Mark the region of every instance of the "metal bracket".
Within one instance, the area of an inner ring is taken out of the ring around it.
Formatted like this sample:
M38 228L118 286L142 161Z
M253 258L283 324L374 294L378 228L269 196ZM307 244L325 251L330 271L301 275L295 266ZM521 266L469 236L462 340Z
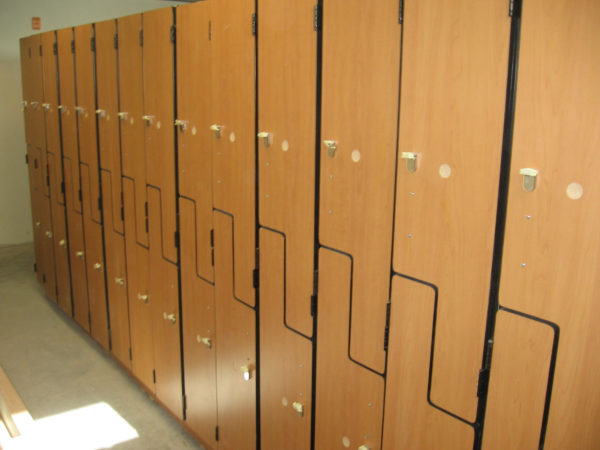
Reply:
M528 168L520 168L520 173L523 177L523 188L528 192L532 192L536 187L536 180L538 173L538 169Z
M337 149L337 141L333 140L324 140L323 142L326 148L327 148L328 156L331 158L333 158Z
M257 135L257 137L263 140L263 144L265 148L266 148L270 147L272 134L268 132L259 132Z
M178 126L183 133L187 127L187 125L188 121L179 119L174 120L174 124L177 128Z
M106 114L105 110L101 109L96 109L95 114L100 118L104 118Z
M417 170L417 160L418 156L417 153L407 152L402 152L401 157L401 158L406 160L408 172L413 173Z
M214 132L215 133L215 137L219 139L221 137L221 133L224 127L224 126L216 124L214 124L210 126L210 130Z

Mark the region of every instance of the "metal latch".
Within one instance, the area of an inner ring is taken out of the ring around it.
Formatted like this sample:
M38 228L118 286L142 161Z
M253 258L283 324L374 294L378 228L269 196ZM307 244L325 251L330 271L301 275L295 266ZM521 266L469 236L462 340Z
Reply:
M523 188L528 192L535 190L536 184L536 180L538 173L538 169L528 168L520 168L520 174L523 175Z
M216 124L214 124L210 126L210 130L215 132L215 136L216 138L220 138L221 136L221 132L224 127L224 126Z
M263 143L264 147L268 148L270 146L271 142L271 138L272 134L268 132L259 132L257 135L257 137L263 140Z
M100 118L104 118L106 114L105 110L101 109L97 109L95 112L98 117Z
M51 107L50 103L43 103L42 106L45 111L49 111Z
M84 111L84 108L80 106L75 106L75 109L78 115L82 115Z
M298 402L293 402L292 405L292 409L297 412L298 416L302 417L303 415L303 408L304 408L302 404Z
M148 125L150 125L152 123L154 116L152 115L143 115L142 118L147 124Z
M115 277L114 279L115 283L121 286L124 286L125 282L125 279L122 277Z
M174 122L174 124L177 128L178 126L183 133L187 127L187 121L185 120L177 119Z
M149 298L148 294L144 294L138 293L137 296L138 299L143 301L146 305L148 302L148 298Z
M168 314L165 312L163 313L163 317L166 321L167 320L171 321L172 324L175 324L176 322L176 316L174 313L170 314Z
M208 348L210 349L212 346L212 342L211 338L207 337L202 337L199 335L197 335L197 340L198 342L203 344Z
M324 140L323 142L327 149L328 155L331 158L333 158L337 149L337 141L333 140Z
M102 264L98 262L96 264L95 262L93 266L94 270L95 270L99 272L102 272Z
M126 112L118 112L117 115L121 120L126 120L128 116L128 113Z
M407 168L408 172L412 173L416 171L417 169L417 153L407 152L402 152L401 157L401 158L406 160Z
M249 381L251 377L251 374L249 366L243 366L239 369L241 370L243 375L243 379L246 381Z
M84 252L82 251L77 251L76 254L77 257L81 259L85 258L84 257Z

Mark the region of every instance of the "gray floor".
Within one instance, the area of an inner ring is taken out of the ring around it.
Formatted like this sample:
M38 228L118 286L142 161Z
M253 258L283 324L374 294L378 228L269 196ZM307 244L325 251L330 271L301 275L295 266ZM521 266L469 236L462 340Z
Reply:
M173 449L202 448L183 428L145 394L133 380L84 332L70 319L65 316L44 294L33 273L33 246L27 244L0 248L0 363L35 420L49 428L59 430L67 425L66 430L83 433L85 442L71 442L66 437L61 445L51 441L57 437L49 437L44 448L68 448ZM110 438L111 431L121 432L121 437Z

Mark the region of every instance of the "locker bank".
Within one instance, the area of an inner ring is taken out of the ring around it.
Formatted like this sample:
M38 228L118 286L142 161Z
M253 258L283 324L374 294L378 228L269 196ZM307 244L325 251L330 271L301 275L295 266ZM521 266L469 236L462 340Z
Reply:
M585 0L207 0L184 4L136 0L134 11L107 20L101 8L95 18L20 38L21 112L10 111L24 127L25 142L3 151L26 155L29 189L34 266L24 274L40 308L85 343L96 361L104 361L128 387L113 403L97 394L97 401L113 409L134 393L159 419L154 426L140 415L138 427L121 417L137 436L110 443L125 448L203 448L208 450L599 449L600 445L600 226L600 2ZM9 400L28 388L14 361L1 352L0 363L9 375L0 394L5 433L0 429L0 448L28 448L47 431L31 407L31 425L20 428ZM51 448L72 448L68 434L43 441ZM51 358L72 357L66 345L57 340ZM0 248L0 265L10 267L12 247ZM104 420L88 420L79 425L110 428ZM83 440L73 448L110 448ZM84 388L102 391L93 375ZM153 429L152 445L143 440L143 429ZM22 393L23 410L36 396ZM168 439L167 424L182 441ZM76 367L63 377L79 380Z

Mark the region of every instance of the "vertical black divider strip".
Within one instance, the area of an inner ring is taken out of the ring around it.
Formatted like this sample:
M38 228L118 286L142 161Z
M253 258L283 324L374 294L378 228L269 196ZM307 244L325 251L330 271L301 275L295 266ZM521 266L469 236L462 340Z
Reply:
M260 281L260 264L259 250L260 246L259 237L259 171L258 144L258 140L257 136L259 119L258 92L259 88L258 79L258 48L259 30L258 23L259 17L258 0L254 0L254 15L256 22L254 25L256 32L254 36L254 49L255 53L254 64L254 80L255 120L254 127L255 185L254 189L255 201L255 267L258 271ZM261 450L261 421L260 382L261 378L260 365L260 282L255 290L255 346L256 368L256 449Z
M183 420L185 421L187 412L186 404L183 400L186 396L185 387L185 378L183 326L182 303L181 244L180 217L179 198L180 200L179 181L179 166L178 127L174 124L175 120L178 116L177 79L177 40L176 7L172 7L172 26L174 27L171 36L175 37L171 40L173 60L172 58L173 100L173 108L174 116L170 122L174 128L174 163L175 171L174 175L175 189L176 225L176 231L179 237L176 249L177 253L178 297L179 319L180 351L180 366L181 376Z
M109 351L112 351L112 333L110 321L110 309L108 299L109 295L107 279L106 250L106 245L104 233L104 211L106 203L102 199L102 208L100 208L100 216L102 247L102 263L104 268L103 272L105 291L105 302L107 318L108 339ZM103 199L101 168L100 135L99 115L94 112L96 119L96 147L97 165L99 188L99 197ZM93 70L94 88L95 110L99 107L98 103L97 74L97 51L98 47L96 42L93 48ZM96 33L95 32L95 23L92 26L92 38L95 42Z
M497 210L489 299L485 336L483 349L482 368L486 383L485 390L479 398L475 426L474 450L479 450L482 444L488 389L487 383L491 367L491 363L496 317L499 307L499 290L506 222L513 138L519 55L521 20L521 0L515 0L512 15L510 35L510 43L504 124Z
M396 150L394 182L392 228L392 247L390 267L390 276L388 304L386 327L388 349L386 349L384 372L383 376L384 380L384 391L383 408L381 432L381 441L383 446L383 434L385 426L386 393L387 389L387 371L388 367L390 322L391 312L392 284L394 273L393 265L394 255L395 226L397 199L398 164L399 146L400 124L402 86L403 51L404 37L404 5L403 0L400 0L399 12L400 40L399 70L398 75L398 96L396 124L397 128L396 143Z
M312 353L311 400L312 407L311 414L311 450L315 449L316 400L317 358L317 341L318 305L318 282L319 260L319 250L320 246L319 237L320 215L319 217L320 205L320 171L321 114L322 94L322 60L323 26L324 21L323 14L323 0L317 0L317 12L320 17L320 22L316 30L317 35L316 62L316 93L315 148L315 191L314 214L314 252L313 293L316 299L313 320Z

